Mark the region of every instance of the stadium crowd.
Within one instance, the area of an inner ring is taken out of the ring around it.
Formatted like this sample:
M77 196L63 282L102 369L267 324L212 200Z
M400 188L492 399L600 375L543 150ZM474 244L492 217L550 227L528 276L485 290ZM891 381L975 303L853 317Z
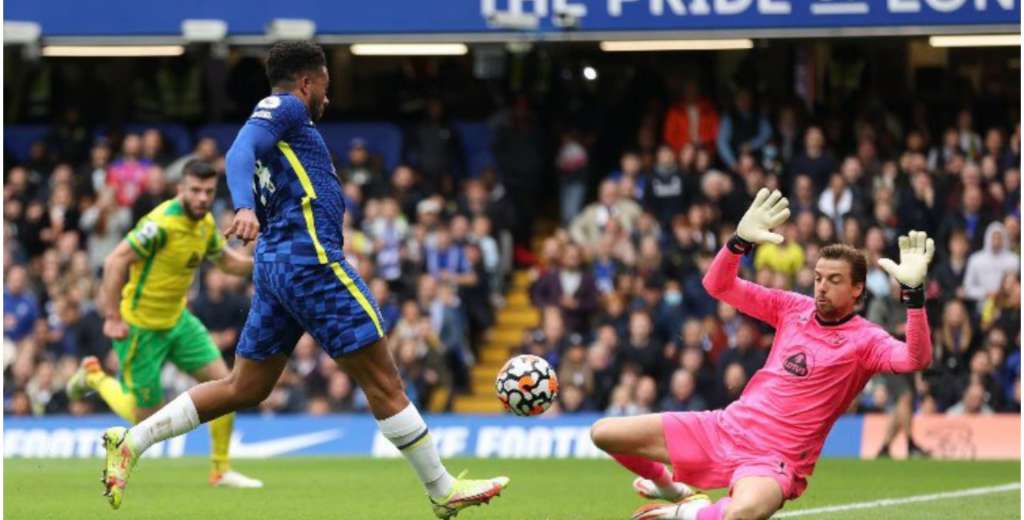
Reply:
M390 344L411 397L424 406L440 385L468 392L468 373L501 305L514 262L531 269L530 299L540 315L540 327L525 331L520 351L543 356L558 368L562 395L554 413L597 411L613 414L712 409L733 402L766 357L773 331L707 296L700 278L759 188L779 188L789 196L793 216L783 229L785 244L761 246L743 262L743 275L764 285L810 294L818 250L838 240L865 250L870 269L860 312L900 337L905 319L897 287L876 265L879 257L896 257L895 238L910 229L926 230L938 244L926 291L935 351L933 368L912 377L915 407L922 414L1020 411L1020 125L1013 121L982 127L968 108L941 122L918 111L907 117L880 109L851 114L838 109L812 118L800 104L759 105L751 92L740 88L718 107L691 82L677 101L644 114L613 171L599 171L591 157L596 145L586 129L562 124L548 143L528 102L521 98L492 119L495 167L475 176L452 174L464 165L440 105L429 104L422 121L407 134L404 162L388 172L362 139L353 139L336 165L347 196L345 247L348 258L368 282L384 316ZM98 355L111 373L118 369L95 304L103 260L140 217L172 194L186 160L199 157L223 168L223 152L212 139L199 139L193 151L178 157L156 130L100 140L75 117L65 117L20 163L4 165L4 412L10 414L91 413L103 409L99 401L69 402L62 388L84 355ZM301 339L279 384L259 409L264 413L364 411L367 403L353 383L306 335ZM247 312L252 283L206 265L189 295L190 305L229 359ZM540 215L535 192L556 183L542 173L558 175L560 227L544 239L536 257L525 251ZM898 396L880 379L869 384L855 411L888 410ZM163 375L168 397L192 385L188 378L168 366ZM223 181L214 211L223 229L232 214Z

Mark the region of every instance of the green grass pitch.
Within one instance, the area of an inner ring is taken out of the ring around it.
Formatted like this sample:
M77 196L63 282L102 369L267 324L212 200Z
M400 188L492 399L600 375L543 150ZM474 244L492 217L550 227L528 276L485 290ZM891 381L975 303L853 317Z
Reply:
M100 460L66 460L10 459L4 460L4 519L117 519L174 519L318 519L433 518L422 490L404 461L355 458L296 458L244 460L235 463L237 469L264 480L267 486L260 490L213 489L206 485L208 462L197 457L173 460L144 459L134 471L121 511L110 511L99 482ZM451 471L470 470L470 476L480 477L505 474L511 477L511 487L490 505L464 510L458 519L624 519L644 501L631 492L631 476L610 460L494 460L454 459L446 462ZM787 505L787 511L1020 482L1020 462L870 461L834 459L820 461L804 497ZM1020 519L1020 490L992 494L802 517L840 519Z

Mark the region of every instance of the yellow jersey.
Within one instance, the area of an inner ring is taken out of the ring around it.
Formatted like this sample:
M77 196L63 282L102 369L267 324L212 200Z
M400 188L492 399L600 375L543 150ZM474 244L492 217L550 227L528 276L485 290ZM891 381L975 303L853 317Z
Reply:
M215 260L223 253L223 241L217 229L213 216L209 213L200 220L190 218L177 198L162 203L141 219L125 238L139 258L130 267L129 279L122 289L120 311L124 320L131 325L152 330L170 329L175 325L186 305L186 295L197 269L205 259Z

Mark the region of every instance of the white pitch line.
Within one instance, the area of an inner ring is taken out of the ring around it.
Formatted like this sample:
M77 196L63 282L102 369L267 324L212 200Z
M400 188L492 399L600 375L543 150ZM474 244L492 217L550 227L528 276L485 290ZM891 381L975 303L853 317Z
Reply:
M901 505L905 504L990 494L1017 490L1021 489L1021 482L1016 482L997 486L973 488L956 491L889 499L884 499L867 502L862 502L784 512L775 515L771 518L786 518L827 513L831 513L862 509L866 509Z

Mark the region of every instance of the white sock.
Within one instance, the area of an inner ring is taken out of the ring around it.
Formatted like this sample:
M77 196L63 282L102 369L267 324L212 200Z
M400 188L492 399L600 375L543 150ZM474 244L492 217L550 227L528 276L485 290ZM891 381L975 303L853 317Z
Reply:
M455 480L447 471L441 461L425 423L415 406L410 403L405 409L393 416L377 421L382 434L396 446L412 466L432 498L446 498L451 492Z
M140 454L157 442L181 435L195 429L200 423L197 410L189 394L185 392L180 395L155 413L133 427L129 431L136 447Z

